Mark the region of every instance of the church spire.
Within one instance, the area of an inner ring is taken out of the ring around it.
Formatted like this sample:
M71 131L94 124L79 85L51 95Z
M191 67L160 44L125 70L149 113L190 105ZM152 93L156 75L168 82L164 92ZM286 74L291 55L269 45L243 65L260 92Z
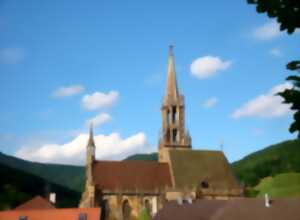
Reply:
M90 124L89 132L88 145L87 144L88 147L95 146L95 144L93 134L93 123Z
M185 122L184 109L185 111L184 102L184 97L179 92L177 85L175 67L174 57L173 52L173 46L170 46L169 49L168 63L166 93L162 105L161 109L162 117L162 126L161 135L159 143L159 149L170 148L176 149L180 148L191 149L191 139L188 133L185 128Z
M174 58L173 51L173 47L171 44L169 47L168 63L167 78L167 83L165 101L167 102L171 101L175 101L178 99L179 95L177 84L176 75Z

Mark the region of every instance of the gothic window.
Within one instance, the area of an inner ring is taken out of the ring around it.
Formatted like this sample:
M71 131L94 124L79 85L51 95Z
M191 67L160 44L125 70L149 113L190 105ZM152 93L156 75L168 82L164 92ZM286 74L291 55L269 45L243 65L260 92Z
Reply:
M150 203L149 199L146 199L144 202L144 206L148 213L151 215L152 209L151 203Z
M172 138L174 140L172 140L174 143L178 141L178 134L177 129L173 129L173 133Z
M131 212L131 208L128 200L126 200L128 199L124 200L122 206L122 210L123 220L129 220L130 218Z
M168 109L166 113L167 113L167 114L166 118L168 127L170 124L170 111Z
M176 107L177 106L173 106L172 109L172 122L175 123L176 123L177 114Z
M101 220L104 219L102 220L107 220L109 218L109 214L110 210L108 201L105 199L101 201L100 200L101 214Z
M171 131L167 130L166 135L166 141L169 142L170 142L170 132Z

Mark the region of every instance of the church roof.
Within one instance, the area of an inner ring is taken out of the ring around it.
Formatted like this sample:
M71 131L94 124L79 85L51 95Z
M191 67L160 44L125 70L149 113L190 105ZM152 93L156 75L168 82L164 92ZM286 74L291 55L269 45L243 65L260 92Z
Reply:
M96 161L93 166L93 175L96 187L104 191L117 192L121 191L124 192L138 192L151 193L156 192L161 189L165 189L167 187L171 187L171 178L169 170L169 167L167 163L163 163L144 161Z
M55 206L47 200L44 198L40 196L35 196L35 197L24 203L15 208L15 210L23 210L40 209L55 209Z
M238 181L234 175L226 158L222 152L220 151L194 150L170 150L169 152L172 171L174 176L174 180L175 188L195 188L200 187L202 183L207 185L207 188L212 189L222 190L226 190L241 189Z

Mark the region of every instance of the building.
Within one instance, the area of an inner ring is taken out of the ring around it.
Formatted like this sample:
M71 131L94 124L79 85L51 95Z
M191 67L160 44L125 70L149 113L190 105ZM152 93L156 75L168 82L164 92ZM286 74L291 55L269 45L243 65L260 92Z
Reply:
M202 198L213 199L226 199L239 197L243 196L243 189L235 177L225 156L222 151L196 150L192 150L192 140L188 132L185 127L185 113L184 96L180 94L177 85L173 48L170 46L168 59L167 82L166 93L164 97L161 109L162 117L162 131L159 139L158 154L158 162L136 161L99 161L95 159L95 147L92 128L90 129L89 138L87 146L86 165L86 186L80 203L80 207L93 207L102 206L102 211L103 219L136 219L143 207L147 208L152 215L162 208L167 201L176 200L193 200Z
M100 220L101 209L99 208L63 208L61 209L41 209L17 210L1 211L0 214L0 220Z
M49 201L41 196L37 196L31 199L20 205L13 210L1 211L0 214L0 220L101 220L101 210L98 206L98 208L57 208L54 206L55 200L52 193L50 197L51 201Z
M190 203L169 202L165 204L164 208L157 213L153 220L180 220L184 219L193 220L264 220L300 220L300 198L278 198L274 200L259 198L240 198L242 199L228 200L200 200Z

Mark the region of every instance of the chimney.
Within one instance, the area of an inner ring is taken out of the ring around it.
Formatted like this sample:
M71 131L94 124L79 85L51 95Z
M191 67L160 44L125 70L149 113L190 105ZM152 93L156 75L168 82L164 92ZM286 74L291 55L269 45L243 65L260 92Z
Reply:
M49 197L49 201L53 204L57 203L56 202L56 193L52 193L54 192L50 193Z
M269 198L268 194L265 194L265 207L269 208L271 206L271 202Z

